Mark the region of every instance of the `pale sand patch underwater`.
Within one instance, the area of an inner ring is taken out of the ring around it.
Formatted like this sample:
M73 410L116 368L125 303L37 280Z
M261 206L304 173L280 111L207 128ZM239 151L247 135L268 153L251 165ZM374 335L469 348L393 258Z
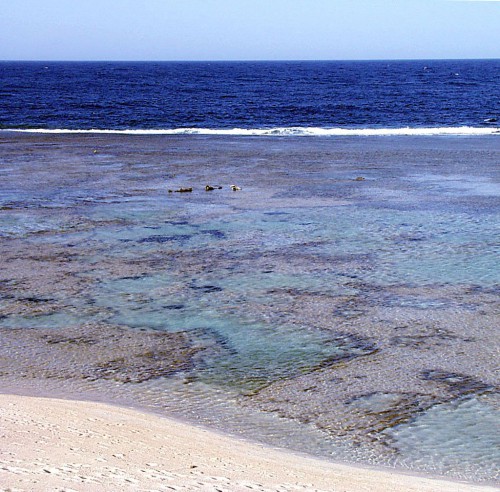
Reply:
M167 490L236 492L241 491L304 491L437 492L494 491L493 487L465 484L366 468L335 464L258 445L169 419L128 409L97 403L5 395L0 395L1 448L0 457L0 491L23 491L76 490L80 491L131 490L138 491Z

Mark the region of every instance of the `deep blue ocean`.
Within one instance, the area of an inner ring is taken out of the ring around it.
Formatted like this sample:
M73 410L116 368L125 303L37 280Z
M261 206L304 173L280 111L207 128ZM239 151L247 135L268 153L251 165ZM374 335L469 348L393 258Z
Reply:
M255 62L0 62L0 129L81 130L130 130L184 133L228 131L256 134L337 134L345 130L379 131L406 129L429 129L430 133L449 132L461 127L460 133L490 133L498 131L500 123L500 60L452 61Z

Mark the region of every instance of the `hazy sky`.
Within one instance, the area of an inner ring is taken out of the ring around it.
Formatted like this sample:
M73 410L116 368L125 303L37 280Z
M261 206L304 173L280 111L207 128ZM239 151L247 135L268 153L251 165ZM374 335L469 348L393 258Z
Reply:
M276 60L458 58L500 58L500 0L0 0L0 60Z

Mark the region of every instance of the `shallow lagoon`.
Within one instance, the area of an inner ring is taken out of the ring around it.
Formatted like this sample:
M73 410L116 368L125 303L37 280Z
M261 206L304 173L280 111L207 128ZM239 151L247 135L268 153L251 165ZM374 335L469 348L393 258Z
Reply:
M494 423L498 405L498 376L495 372L499 305L498 233L500 143L497 137L347 137L341 138L154 136L39 136L2 134L0 165L7 177L0 185L0 244L4 266L0 280L1 384L4 388L108 399L167 412L267 442L341 459L397 466L478 481L494 481L499 449L475 419ZM126 344L115 361L103 340L116 340L115 329L123 330L145 353L129 352ZM155 345L149 332L182 335L174 341L177 355ZM69 356L81 362L81 373L64 365ZM147 359L139 381L129 374L142 364ZM205 192L205 184L221 185L224 189ZM167 192L192 185L193 193ZM233 182L243 190L231 192ZM164 361L174 361L168 371Z

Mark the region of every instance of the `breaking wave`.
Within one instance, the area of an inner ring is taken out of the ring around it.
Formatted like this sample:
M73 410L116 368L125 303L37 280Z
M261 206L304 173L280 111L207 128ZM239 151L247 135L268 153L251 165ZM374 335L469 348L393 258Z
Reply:
M56 134L115 134L138 135L210 135L233 136L354 136L419 136L452 135L467 136L500 134L500 128L471 127L464 126L460 127L442 127L370 128L329 128L307 127L285 127L248 129L238 128L229 129L209 128L186 128L164 129L41 129L4 129L0 131L31 133Z

